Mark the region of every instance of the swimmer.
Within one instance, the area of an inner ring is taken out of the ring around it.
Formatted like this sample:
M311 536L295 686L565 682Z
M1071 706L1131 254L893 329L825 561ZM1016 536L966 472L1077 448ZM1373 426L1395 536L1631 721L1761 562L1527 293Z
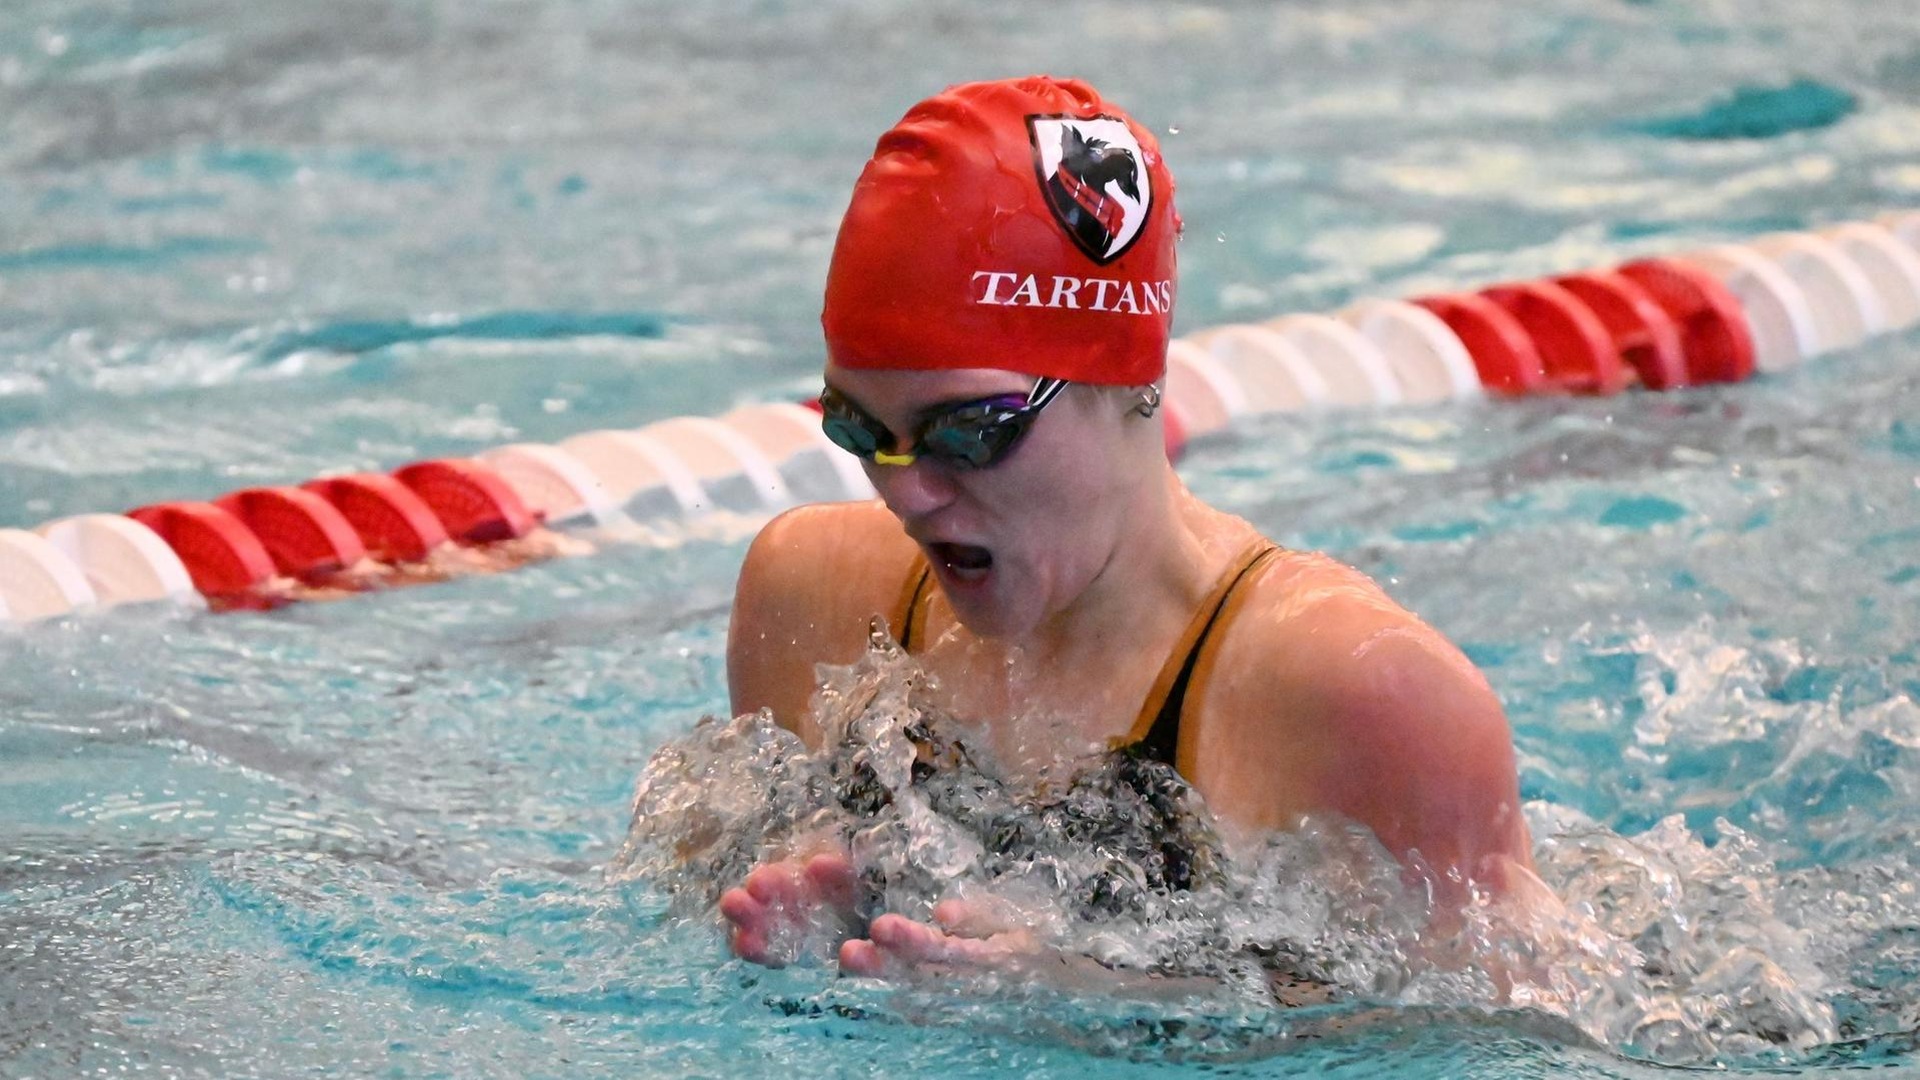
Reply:
M1175 766L1224 825L1251 835L1333 818L1364 825L1443 906L1459 907L1474 888L1498 895L1535 887L1508 723L1489 683L1460 651L1357 572L1322 555L1286 550L1187 492L1167 460L1161 391L1176 283L1174 183L1152 134L1082 82L1034 78L956 86L917 105L881 139L856 185L828 271L823 321L828 357L820 402L826 434L862 461L880 500L799 507L770 522L752 543L738 582L726 659L735 714L764 708L816 749L822 736L808 710L819 664L850 664L864 652L875 615L933 676L943 711L984 721L988 751L1011 770L1035 773L1092 749L1125 747ZM889 913L849 930L838 959L848 973L881 974L932 964L1009 962L1035 948L1016 918L997 917L988 905L947 900L927 924ZM782 961L771 940L823 910L851 913L859 881L846 853L827 848L759 867L720 900L736 954L761 963Z

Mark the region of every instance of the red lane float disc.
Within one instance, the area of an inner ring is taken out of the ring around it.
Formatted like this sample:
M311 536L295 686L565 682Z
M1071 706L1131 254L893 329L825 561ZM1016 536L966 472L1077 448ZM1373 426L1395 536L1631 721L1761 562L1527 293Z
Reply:
M1693 383L1744 381L1754 373L1754 349L1752 334L1738 300L1722 284L1705 271L1683 263L1662 259L1645 259L1620 266L1617 271L1645 289L1679 328L1690 379Z
M1557 277L1553 282L1571 294L1597 315L1611 337L1617 352L1649 389L1666 390L1690 384L1679 329L1649 293L1629 278L1608 271L1592 271Z
M517 538L528 534L539 522L499 473L473 460L453 458L420 462L397 469L391 474L421 497L432 509L452 538L463 543L484 543Z
M1538 349L1548 382L1559 389L1585 394L1616 394L1631 381L1607 329L1597 316L1568 291L1547 282L1533 281L1500 285L1481 290L1482 295L1515 316Z
M1434 313L1453 331L1471 356L1482 385L1490 392L1511 395L1537 393L1550 389L1539 352L1521 324L1503 308L1484 297L1468 293L1451 293L1413 299L1413 303Z
M377 559L388 562L414 562L426 559L431 551L449 542L447 531L433 511L412 489L390 476L373 472L312 480L302 486L304 490L317 494L336 508L353 529L367 551Z
M125 515L152 530L172 548L186 568L196 590L207 597L230 597L250 591L270 580L275 574L275 563L260 539L236 516L209 502L187 501L151 505L127 511Z
M366 557L367 550L348 520L323 496L297 487L253 488L225 495L215 503L241 520L262 542L281 574L307 579L337 571Z

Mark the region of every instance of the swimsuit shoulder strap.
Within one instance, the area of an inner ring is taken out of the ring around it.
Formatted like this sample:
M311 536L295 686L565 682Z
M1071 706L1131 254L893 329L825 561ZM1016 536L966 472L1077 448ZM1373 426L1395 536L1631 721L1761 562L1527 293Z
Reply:
M928 584L931 579L931 567L924 554L916 552L910 564L897 602L891 613L888 624L903 651L911 653L917 636L915 631L923 628L927 605L922 601L928 597Z
M1180 726L1189 687L1201 667L1203 657L1212 658L1206 645L1221 636L1213 632L1231 621L1246 594L1236 588L1254 572L1282 549L1262 537L1245 549L1220 577L1167 658L1124 745L1129 746L1146 757L1179 767L1184 764L1178 760Z

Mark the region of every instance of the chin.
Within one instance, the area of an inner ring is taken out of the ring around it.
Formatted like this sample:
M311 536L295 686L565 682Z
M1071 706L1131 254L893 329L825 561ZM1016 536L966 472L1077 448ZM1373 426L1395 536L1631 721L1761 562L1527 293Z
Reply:
M1031 632L1038 622L1038 613L1030 604L989 596L955 595L949 592L948 603L959 622L976 637L999 639L1017 639Z

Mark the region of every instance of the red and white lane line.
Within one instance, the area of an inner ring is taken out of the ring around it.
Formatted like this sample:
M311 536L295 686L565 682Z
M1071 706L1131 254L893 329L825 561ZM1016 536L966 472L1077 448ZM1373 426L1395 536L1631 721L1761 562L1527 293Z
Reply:
M169 604L222 610L265 607L508 568L530 561L592 550L579 536L661 538L711 521L747 527L789 505L872 496L859 464L824 439L815 413L800 404L748 405L718 418L678 417L634 429L585 432L552 445L519 442L463 458L416 462L390 472L328 476L297 485L239 490L212 500L159 503L116 514L83 514L24 529L0 529L0 627L129 604ZM1600 395L1738 381L1777 371L1920 322L1920 209L1594 270L1401 300L1366 299L1334 314L1287 314L1263 323L1217 327L1171 343L1167 381L1168 451L1254 415L1540 394Z

